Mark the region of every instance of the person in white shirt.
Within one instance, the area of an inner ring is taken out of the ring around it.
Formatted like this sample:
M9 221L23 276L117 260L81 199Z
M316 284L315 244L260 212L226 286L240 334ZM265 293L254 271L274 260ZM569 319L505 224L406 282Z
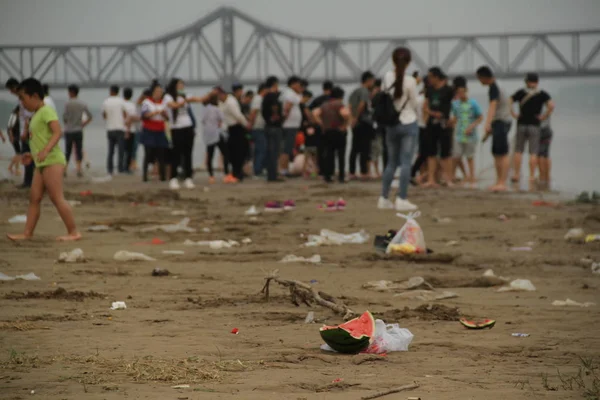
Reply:
M254 143L254 163L253 168L255 176L260 176L267 165L265 164L267 147L265 133L265 122L261 112L262 108L262 103L264 95L268 92L268 89L264 83L261 83L256 94L253 98L250 106L249 127L252 131L252 136Z
M407 194L411 171L411 163L413 158L419 131L418 122L418 102L417 83L414 77L406 74L406 69L411 61L411 53L409 49L404 47L397 47L392 54L392 60L395 67L395 71L388 71L384 77L382 84L382 90L392 98L395 109L398 114L398 120L394 125L386 126L386 137L389 156L387 165L383 175L381 196L378 201L378 209L395 209L399 211L408 211L417 210L417 206L408 201ZM400 181L395 204L391 202L388 198L395 172L398 167L401 167Z
M109 175L113 175L114 169L114 155L115 147L117 147L117 169L119 173L125 173L128 169L125 163L125 137L127 113L125 102L119 95L119 86L110 86L110 96L102 103L102 114L104 119L107 132L108 144L107 171Z
M123 90L123 97L125 102L126 120L125 143L125 165L127 172L131 172L137 169L137 163L136 159L137 153L137 149L139 142L139 131L140 111L137 105L131 100L133 96L133 89L128 87Z
M49 85L45 84L42 85L45 95L43 101L45 105L47 105L51 107L56 111L56 106L52 98L50 97L49 92Z
M193 189L195 186L192 180L193 172L193 165L192 158L195 135L195 126L191 114L189 103L206 103L214 93L213 91L203 97L197 97L186 95L184 83L180 78L173 78L168 85L166 91L163 101L167 108L169 113L169 119L171 131L172 149L171 165L172 177L169 183L169 187L174 190L178 190L180 187L177 177L178 166L182 164L184 176L184 186L189 189Z
M227 184L231 179L229 173L229 161L227 143L223 134L223 127L224 117L222 111L218 107L218 100L216 96L212 96L205 106L202 120L203 126L203 130L204 142L206 146L206 165L209 175L209 184L215 184L214 172L212 162L216 147L218 148L223 158L223 166L226 177L224 180Z
M282 126L284 135L283 139L284 143L283 152L280 157L280 166L283 176L287 174L290 160L293 156L293 150L295 145L296 137L302 123L302 112L300 106L302 99L303 88L301 79L296 76L291 76L288 81L288 88L283 94L282 102L283 104L284 121Z
M243 180L243 167L245 160L247 145L246 130L248 126L248 121L241 111L240 102L231 94L226 93L221 87L216 88L218 99L220 103L220 107L223 113L224 123L227 127L228 135L228 144L229 156L232 167L233 177L227 181L234 183Z

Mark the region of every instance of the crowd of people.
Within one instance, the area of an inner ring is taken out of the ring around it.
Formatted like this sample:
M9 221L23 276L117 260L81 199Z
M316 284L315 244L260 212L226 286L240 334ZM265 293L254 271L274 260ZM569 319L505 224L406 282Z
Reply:
M215 182L213 162L215 150L219 148L225 183L238 183L249 177L265 177L268 182L280 182L291 176L320 177L327 182L333 182L337 167L337 180L342 183L348 180L382 178L382 188L378 208L405 211L418 209L407 199L410 183L424 187L453 186L458 183L474 187L477 182L474 159L479 140L478 125L484 125L481 143L490 139L497 180L490 191L506 191L510 168L509 133L513 118L517 120L517 131L514 149L512 183L519 183L523 152L528 145L530 187L547 189L550 181L550 164L549 149L553 134L548 122L555 106L548 93L539 89L539 76L533 72L526 75L524 87L508 97L488 66L477 68L476 75L481 84L489 87L487 112L469 95L466 78L458 76L451 81L439 67L431 67L422 79L417 72L407 74L411 59L410 49L399 47L391 54L394 67L379 80L370 70L363 73L358 87L350 93L346 103L344 90L330 81L323 82L322 94L314 99L305 79L295 76L289 77L284 88L276 76L268 77L255 91L245 91L242 85L234 84L229 91L217 86L202 97L187 94L183 80L173 77L164 89L156 79L135 99L131 88L110 87L110 96L103 102L101 110L106 129L108 146L106 170L110 175L131 173L137 169L137 147L143 146L142 179L147 182L155 175L173 190L195 188L193 154L197 124L201 122L210 184ZM18 175L21 161L25 167L23 187L36 189L37 170L44 179L44 186L56 179L54 170L38 159L40 150L52 154L51 161L67 166L74 152L77 176L83 176L84 150L84 129L94 118L87 105L78 98L79 89L75 84L68 87L69 98L62 115L63 128L56 116L56 107L50 96L48 87L31 78L21 82L11 78L6 83L6 88L21 99L8 123L8 135L16 153L8 169ZM401 168L398 193L395 202L389 200L390 190L397 168ZM197 119L191 107L193 103L204 104L202 119ZM57 130L64 131L64 156L58 147ZM351 134L348 177L346 173L347 134ZM43 128L36 117L41 110L49 128ZM27 107L24 96L36 97ZM64 217L71 235L74 228ZM462 178L458 180L457 170L462 171ZM61 179L68 169L62 168Z

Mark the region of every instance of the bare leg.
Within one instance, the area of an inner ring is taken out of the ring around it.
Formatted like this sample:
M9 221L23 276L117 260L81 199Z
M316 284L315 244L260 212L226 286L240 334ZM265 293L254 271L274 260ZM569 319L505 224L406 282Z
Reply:
M466 179L468 175L462 158L461 157L458 161L458 165L457 165L460 170L462 174L464 179Z
M42 173L43 183L53 204L54 204L67 229L68 235L56 238L61 241L73 241L81 239L81 235L77 230L71 207L64 197L63 190L63 173L64 167L61 165L52 165L44 168Z
M428 181L422 186L425 187L436 187L438 186L435 180L436 176L437 164L437 158L435 157L428 157L427 161L428 177Z
M541 190L548 190L550 181L550 158L544 157L539 157L538 161L540 180Z
M474 160L473 158L469 158L468 160L467 158L468 171L467 180L470 184L474 184L476 180L475 179L475 165Z
M490 191L506 191L507 189L506 185L506 181L508 177L508 173L510 165L510 160L508 154L503 156L495 156L494 160L497 174L497 183L489 188Z
M515 152L514 154L513 175L512 179L511 179L513 183L519 182L520 178L520 173L522 161L522 153L519 153Z
M40 216L41 203L45 189L42 175L38 169L35 169L34 175L30 192L30 199L24 233L15 235L7 234L7 236L10 240L17 241L30 239L33 235L36 226ZM62 169L60 175L62 181Z
M529 182L530 186L529 189L530 191L534 190L535 179L535 175L538 165L538 157L534 154L530 154L529 157L529 163L530 175Z
M442 170L444 177L447 186L450 187L454 186L453 181L454 177L452 172L453 160L450 156L440 161L442 168Z

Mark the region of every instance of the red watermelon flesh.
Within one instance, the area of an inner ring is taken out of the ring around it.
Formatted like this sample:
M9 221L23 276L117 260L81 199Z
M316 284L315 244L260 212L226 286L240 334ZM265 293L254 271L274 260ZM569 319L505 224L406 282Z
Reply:
M343 324L336 326L324 326L320 328L321 331L333 329L341 329L345 331L350 334L353 338L360 339L368 336L371 340L374 338L375 328L375 319L368 310L359 317L351 320Z

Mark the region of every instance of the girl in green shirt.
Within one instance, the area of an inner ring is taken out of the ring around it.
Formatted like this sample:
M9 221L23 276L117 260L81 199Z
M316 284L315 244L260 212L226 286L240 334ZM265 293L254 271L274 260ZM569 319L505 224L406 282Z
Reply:
M58 145L62 132L56 112L53 108L44 104L44 90L42 84L34 78L30 78L23 81L18 88L18 95L24 107L34 113L29 124L31 153L23 154L23 164L27 165L34 161L36 167L30 194L30 200L24 234L7 234L8 238L14 241L30 239L32 236L40 216L40 207L44 192L48 193L67 229L67 235L58 237L59 241L72 241L81 239L81 234L77 231L71 207L66 201L63 194L63 175L66 164L65 157Z

